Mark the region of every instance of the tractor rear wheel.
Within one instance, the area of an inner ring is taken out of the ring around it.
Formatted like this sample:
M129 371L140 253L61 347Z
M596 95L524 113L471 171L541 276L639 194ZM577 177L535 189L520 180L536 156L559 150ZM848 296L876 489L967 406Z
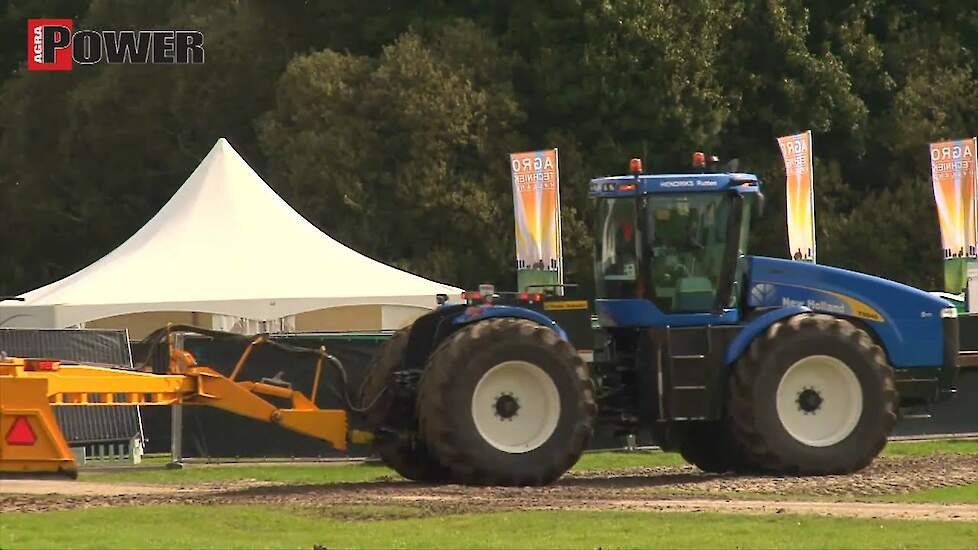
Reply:
M453 479L464 484L526 486L547 484L557 479L579 459L592 432L596 409L593 382L584 363L571 345L559 338L551 329L530 321L519 319L490 319L477 322L456 332L444 341L432 355L422 380L419 396L419 417L422 436L437 458L451 470Z
M373 359L362 387L361 404L367 407L365 415L369 428L374 431L403 425L405 409L408 415L414 415L414 403L398 404L393 386L392 374L401 367L409 336L409 327L395 333L392 338L380 346ZM439 482L448 480L449 471L436 460L418 437L415 429L401 434L382 434L374 440L374 449L386 465L407 479L425 482Z
M853 472L867 466L881 451L895 423L898 399L892 370L883 351L866 332L847 320L821 314L801 314L776 323L752 344L747 354L737 363L730 381L728 411L735 438L756 466L772 472L822 475Z

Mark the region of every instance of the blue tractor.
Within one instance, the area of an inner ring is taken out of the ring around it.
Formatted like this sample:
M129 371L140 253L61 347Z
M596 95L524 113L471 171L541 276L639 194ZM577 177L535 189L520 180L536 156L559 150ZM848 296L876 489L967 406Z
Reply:
M747 255L749 228L764 202L756 175L738 173L643 174L637 161L630 175L592 179L589 192L597 202L594 231L596 296L592 303L601 329L590 331L591 302L566 296L567 292L505 294L488 287L463 295L466 303L440 307L397 334L378 352L363 388L362 399L379 454L386 463L409 479L495 485L538 485L553 482L578 460L595 428L609 428L619 434L648 433L663 449L679 451L688 461L709 472L748 471L811 475L853 472L867 466L881 451L902 407L931 404L952 395L958 355L957 311L950 303L917 289L865 274L810 263Z

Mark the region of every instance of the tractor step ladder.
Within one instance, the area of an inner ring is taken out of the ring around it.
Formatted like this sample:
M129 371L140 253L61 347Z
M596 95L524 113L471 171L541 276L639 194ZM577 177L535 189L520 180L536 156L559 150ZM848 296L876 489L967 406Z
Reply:
M709 402L710 380L709 373L713 371L711 367L713 338L711 328L708 324L704 327L666 327L663 358L667 375L666 379L668 398L665 413L670 420L694 420L707 418L704 405Z

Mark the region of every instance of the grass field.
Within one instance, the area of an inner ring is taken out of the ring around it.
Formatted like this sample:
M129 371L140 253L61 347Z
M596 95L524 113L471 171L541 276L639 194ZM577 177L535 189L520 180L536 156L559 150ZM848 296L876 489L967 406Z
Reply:
M977 548L978 524L925 521L889 521L784 515L768 516L698 513L526 511L411 518L412 510L399 508L286 508L255 505L251 506L153 506L119 509L110 508L26 514L5 514L0 525L0 547L5 549L30 548L312 548L316 543L328 548L360 547L381 548L716 548Z
M978 454L978 440L930 440L928 441L896 442L892 442L887 445L883 452L884 456L925 455L939 452L961 454Z
M129 471L95 472L91 471L82 471L81 479L90 481L146 483L187 484L241 480L318 484L325 483L373 481L384 478L399 478L396 473L380 464L372 462L364 464L330 464L316 463L249 465L193 465L181 470L166 470L159 468L134 468ZM578 471L612 470L643 467L680 465L685 463L678 454L654 451L617 452L604 452L586 453L571 470ZM901 442L888 444L883 454L888 456L923 455L939 452L969 454L978 454L978 441L928 441L924 442ZM159 466L163 460L157 460Z
M884 500L900 502L925 502L955 504L973 504L978 505L978 483L974 484L954 487L948 487L938 488L887 497Z
M212 466L194 465L178 470L173 470L158 468L135 468L129 471L95 472L82 472L78 478L85 481L112 482L178 484L192 484L247 480L251 480L300 484L318 484L373 481L388 477L399 478L395 472L378 463L352 464L303 464L290 465L216 465Z
M837 518L785 513L762 515L696 512L534 510L485 511L481 508L465 508L466 513L437 513L416 504L403 506L298 504L268 505L259 500L252 504L161 504L4 514L0 522L0 548L311 548L318 544L328 548L360 547L377 548L787 548L978 548L978 523ZM398 476L378 463L354 464L288 464L192 466L182 470L166 470L156 467L110 472L83 472L82 479L90 481L183 484L251 480L304 484L363 482ZM617 470L683 464L678 454L655 451L586 453L574 468L577 472ZM978 504L978 483L863 499L873 501ZM978 441L893 442L883 452L889 456L926 455L941 453L978 455ZM791 499L799 496L746 493L730 496L734 499L755 498Z

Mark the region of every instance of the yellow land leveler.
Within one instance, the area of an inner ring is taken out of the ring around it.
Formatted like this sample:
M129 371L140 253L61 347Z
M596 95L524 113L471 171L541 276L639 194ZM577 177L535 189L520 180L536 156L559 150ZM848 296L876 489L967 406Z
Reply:
M255 346L272 343L260 334L248 344L230 376L226 376L208 367L199 365L189 352L170 346L169 361L165 373L138 372L101 365L78 364L54 359L30 359L0 356L0 474L59 473L76 478L78 467L53 413L52 407L61 405L112 406L147 406L198 405L215 407L235 414L278 425L286 429L326 441L339 450L346 450L348 441L367 442L369 434L348 430L346 410L317 408L315 401L325 363L333 362L345 386L346 374L338 360L321 349L301 351L318 355L312 391L308 397L279 380L243 381L237 379ZM286 399L292 405L281 409L262 396ZM171 344L176 326L160 330ZM199 333L216 333L194 327L180 327Z

